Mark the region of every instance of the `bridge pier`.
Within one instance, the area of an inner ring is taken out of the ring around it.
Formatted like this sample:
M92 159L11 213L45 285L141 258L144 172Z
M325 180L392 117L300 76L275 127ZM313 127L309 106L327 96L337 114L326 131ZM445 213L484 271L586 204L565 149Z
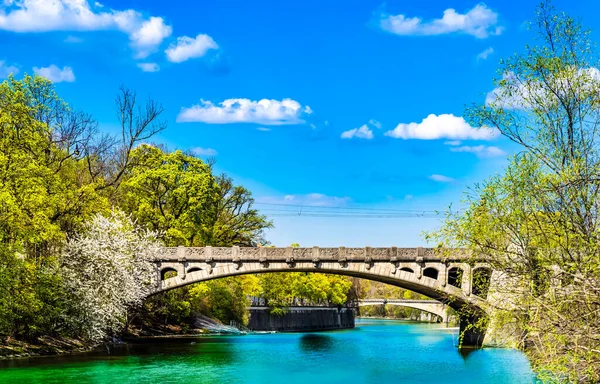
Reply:
M459 348L481 348L483 344L484 339L487 328L487 320L483 314L474 314L463 314L459 315L459 319L460 323L459 328Z

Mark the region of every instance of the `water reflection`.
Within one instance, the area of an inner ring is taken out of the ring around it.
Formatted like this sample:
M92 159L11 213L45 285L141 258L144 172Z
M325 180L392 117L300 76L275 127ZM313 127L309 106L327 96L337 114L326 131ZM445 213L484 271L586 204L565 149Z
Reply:
M71 355L43 356L5 360L0 360L0 369L7 368L23 368L41 366L62 366L66 365L73 366L103 362L132 365L142 365L155 362L172 360L182 356L194 356L197 361L204 364L221 365L230 365L237 359L232 340L224 337L203 337L201 338L182 338L178 339L160 338L139 340L134 344L119 344L111 346L109 350L103 347L84 353L76 353Z
M302 351L310 353L313 352L327 352L331 350L334 344L332 337L324 334L304 334L300 339L300 347Z
M474 352L478 350L475 348L457 348L457 352L460 354L464 361L466 361L469 356Z

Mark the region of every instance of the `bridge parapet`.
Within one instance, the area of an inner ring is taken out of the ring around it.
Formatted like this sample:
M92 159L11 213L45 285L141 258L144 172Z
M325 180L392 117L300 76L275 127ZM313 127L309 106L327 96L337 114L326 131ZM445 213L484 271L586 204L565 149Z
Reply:
M283 261L287 262L294 261L316 261L367 262L417 262L436 261L459 262L470 259L470 253L464 249L447 250L443 252L435 248L400 248L396 247L378 248L367 247L361 248L348 248L344 247L332 248L323 248L317 247L305 248L285 247L281 248L271 247L237 247L173 247L163 248L157 261L172 261L183 260L207 262L226 261Z

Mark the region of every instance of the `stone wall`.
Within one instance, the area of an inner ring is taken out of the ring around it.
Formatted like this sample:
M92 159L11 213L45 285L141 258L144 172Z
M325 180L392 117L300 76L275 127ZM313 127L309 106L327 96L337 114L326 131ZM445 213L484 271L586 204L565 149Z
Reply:
M270 314L271 308L265 307L253 307L249 309L250 311L250 319L248 324L248 328L254 331L306 332L342 329L354 328L355 324L355 314L353 309L344 308L340 309L334 308L312 307L289 307L284 315L274 315Z

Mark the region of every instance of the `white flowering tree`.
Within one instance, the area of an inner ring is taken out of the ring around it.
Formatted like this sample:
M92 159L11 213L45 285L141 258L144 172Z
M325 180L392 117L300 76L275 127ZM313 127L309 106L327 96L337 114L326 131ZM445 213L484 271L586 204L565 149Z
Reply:
M152 262L155 258L161 243L156 242L156 234L143 229L135 224L130 217L120 211L114 211L108 216L98 215L93 218L82 234L69 240L63 254L62 261L64 284L75 312L68 317L73 327L84 337L93 342L97 342L122 329L126 321L127 310L140 304L151 291L155 282L155 270Z

